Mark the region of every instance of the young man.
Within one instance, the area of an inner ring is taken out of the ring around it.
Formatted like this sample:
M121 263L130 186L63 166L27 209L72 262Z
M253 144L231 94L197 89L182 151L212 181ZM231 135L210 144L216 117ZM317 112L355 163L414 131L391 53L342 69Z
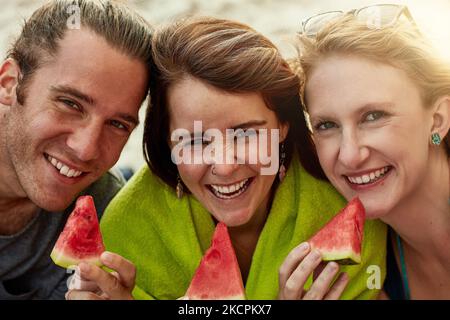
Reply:
M50 258L50 253L78 194L89 194L93 196L100 216L107 204L122 186L122 180L108 171L116 162L130 134L138 123L138 111L148 92L149 68L151 61L151 28L143 19L116 1L55 0L39 8L25 24L20 35L11 48L6 59L0 66L0 196L0 299L64 299L68 274L65 270L54 265Z

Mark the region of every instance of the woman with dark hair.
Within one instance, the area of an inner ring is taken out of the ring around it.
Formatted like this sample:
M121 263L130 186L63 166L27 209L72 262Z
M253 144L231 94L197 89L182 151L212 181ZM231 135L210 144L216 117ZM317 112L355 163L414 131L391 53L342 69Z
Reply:
M314 154L300 102L300 80L268 39L247 26L236 22L211 18L189 18L155 30L152 46L155 66L151 79L151 102L145 122L144 148L148 166L136 174L107 210L101 223L107 248L135 263L138 273L133 294L135 298L175 299L184 295L203 254L209 246L215 224L220 221L227 225L249 299L347 299L376 297L377 289L368 289L366 267L373 264L380 266L380 278L384 278L384 257L385 227L377 222L367 222L361 265L339 267L335 261L321 266L321 254L304 242L323 226L346 203L330 185L308 174L305 169L320 171L320 166L314 167ZM93 297L90 293L71 291L70 298ZM117 285L117 290L130 293L132 281L126 281L127 285ZM91 272L81 274L92 281L92 273L104 272L92 265ZM131 267L119 275L115 279L127 278L134 273ZM315 270L318 277L312 283L306 281Z

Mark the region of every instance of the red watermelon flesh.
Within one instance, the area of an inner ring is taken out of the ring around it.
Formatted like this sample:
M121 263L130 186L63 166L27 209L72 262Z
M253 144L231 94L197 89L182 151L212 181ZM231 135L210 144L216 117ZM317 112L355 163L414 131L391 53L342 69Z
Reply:
M236 256L228 232L226 225L223 223L218 223L216 227L211 246L204 255L196 271L185 296L188 300L241 300L245 299L245 293L241 274Z
M357 196L352 200L335 216L308 241L312 249L317 249L321 252L323 261L336 261L341 264L359 264L361 261L361 250L363 238L365 215L365 209Z
M94 202L92 196L80 196L77 200L75 207L68 219L65 226L56 243L51 253L51 257L54 263L64 268L76 265L83 261L101 266L100 255L105 251Z

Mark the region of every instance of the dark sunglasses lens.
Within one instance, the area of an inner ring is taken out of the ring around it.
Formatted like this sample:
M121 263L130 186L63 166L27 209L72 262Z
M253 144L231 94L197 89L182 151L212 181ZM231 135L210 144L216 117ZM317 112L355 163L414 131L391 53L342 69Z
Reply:
M306 21L304 25L304 30L303 30L308 36L312 36L316 34L320 31L320 29L330 22L341 16L342 16L343 12L328 12L330 13L325 13L318 15L312 17L307 20Z

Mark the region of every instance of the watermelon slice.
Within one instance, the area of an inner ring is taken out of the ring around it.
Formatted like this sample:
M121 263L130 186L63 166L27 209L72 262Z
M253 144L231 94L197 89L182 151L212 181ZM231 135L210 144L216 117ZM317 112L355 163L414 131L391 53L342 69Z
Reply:
M245 300L245 294L241 274L236 256L225 224L220 222L216 227L211 246L205 253L186 293L185 298L191 300Z
M365 218L365 209L357 196L352 200L334 217L308 241L312 249L318 249L322 254L322 261L335 261L341 264L359 264L361 261L361 246L363 238L363 233Z
M99 224L93 198L90 196L80 196L77 200L75 207L68 219L65 226L56 243L51 253L51 257L54 263L64 268L68 268L71 266L77 265L82 261L101 266L100 256L105 250L100 231Z

